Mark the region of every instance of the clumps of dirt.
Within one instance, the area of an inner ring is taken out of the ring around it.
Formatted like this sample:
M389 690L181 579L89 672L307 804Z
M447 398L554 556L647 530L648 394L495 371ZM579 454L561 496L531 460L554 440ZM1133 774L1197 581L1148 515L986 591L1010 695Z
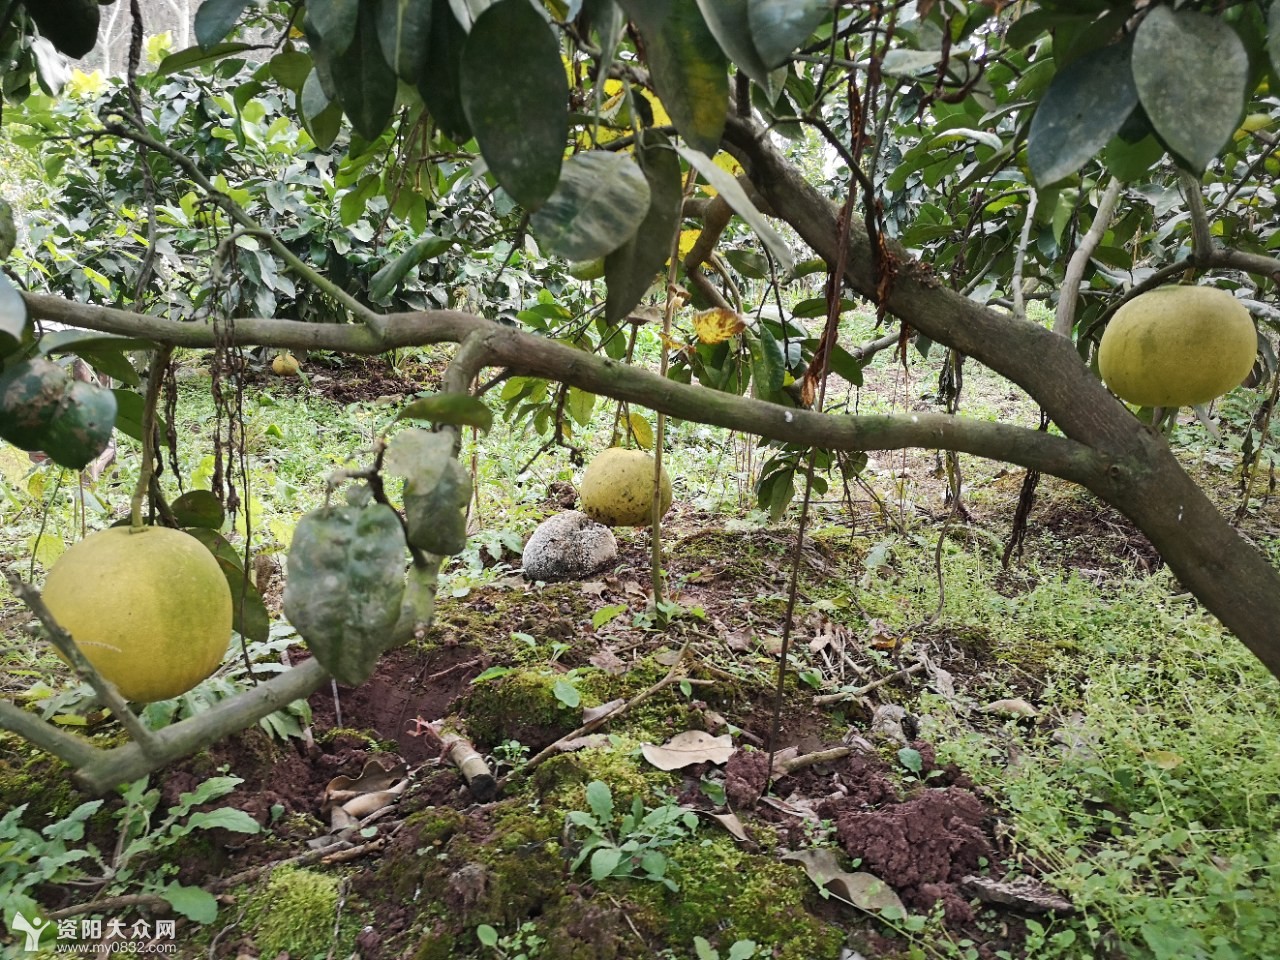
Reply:
M965 923L973 920L973 910L957 886L964 876L977 872L983 861L991 862L995 850L983 827L989 811L973 792L957 787L927 788L910 799L869 811L858 810L848 799L826 805L822 812L834 821L839 842L849 855L860 860L866 869L891 883L906 904L926 912L941 900L948 922Z
M725 777L725 792L730 805L735 809L754 809L768 784L769 765L768 754L761 751L748 751L737 750L726 764Z

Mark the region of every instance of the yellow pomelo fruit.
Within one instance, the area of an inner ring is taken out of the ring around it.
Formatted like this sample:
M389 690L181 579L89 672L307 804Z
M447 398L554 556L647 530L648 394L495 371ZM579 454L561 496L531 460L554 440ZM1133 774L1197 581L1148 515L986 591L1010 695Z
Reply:
M609 448L597 455L587 467L579 490L583 510L591 519L609 526L650 526L654 485L655 459L644 452L619 448ZM672 484L664 467L661 477L661 512L665 515L672 502Z
M147 527L136 533L124 526L96 532L68 549L50 569L43 592L44 601L61 626L68 630L89 661L127 700L149 702L174 698L195 686L219 667L229 643L234 608L228 583L212 553L196 539L173 528Z
M1258 346L1255 329L1248 310L1229 293L1221 289L1199 286L1168 286L1142 294L1120 307L1109 323L1100 343L1098 358L1100 372L1108 387L1123 400L1142 406L1171 407L1202 405L1238 386L1252 368Z
M288 352L277 355L272 362L272 368L273 372L280 376L292 376L297 375L300 369L300 363L296 357Z

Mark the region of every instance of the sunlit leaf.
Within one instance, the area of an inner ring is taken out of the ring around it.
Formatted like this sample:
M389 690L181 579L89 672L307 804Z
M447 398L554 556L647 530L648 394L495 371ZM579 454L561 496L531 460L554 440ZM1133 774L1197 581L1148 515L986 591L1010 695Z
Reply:
M707 344L721 343L740 333L745 327L745 320L739 313L719 307L716 307L696 313L693 318L694 332L700 341Z
M647 450L652 450L654 446L654 436L652 427L644 416L636 411L631 411L628 416L628 425L632 435L640 448Z
M1249 69L1248 54L1238 34L1223 19L1189 10L1175 12L1170 6L1157 6L1148 13L1136 32L1132 57L1132 70L1140 100L1158 136L1193 171L1202 171L1233 135L1244 106Z
M589 260L605 256L634 234L649 210L651 197L647 180L632 158L624 153L594 151L575 155L565 162L558 185L545 203L531 218L531 226L540 243L551 252L570 260Z
M498 183L521 205L535 211L557 187L568 133L567 81L555 34L527 0L501 0L478 16L462 50L460 77L461 102L482 154Z
M1105 47L1087 54L1057 73L1034 115L1028 138L1028 159L1034 179L1042 186L1053 184L1078 170L1116 135L1137 104L1138 93L1133 81L1130 59L1132 44L1125 42Z

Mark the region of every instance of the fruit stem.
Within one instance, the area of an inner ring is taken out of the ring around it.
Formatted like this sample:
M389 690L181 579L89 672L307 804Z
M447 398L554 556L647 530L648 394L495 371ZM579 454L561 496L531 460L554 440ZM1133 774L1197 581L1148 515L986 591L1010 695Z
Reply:
M143 450L138 479L131 501L130 524L131 530L138 532L143 528L142 513L142 503L149 489L153 473L155 450L155 426L158 395L174 349L170 346L163 346L153 353L149 372L147 392L145 396L141 430Z

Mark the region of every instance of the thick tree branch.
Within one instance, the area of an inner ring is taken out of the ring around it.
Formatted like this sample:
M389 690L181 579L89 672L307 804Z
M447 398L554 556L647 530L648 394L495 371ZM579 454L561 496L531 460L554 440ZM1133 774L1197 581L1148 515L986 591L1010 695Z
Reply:
M406 346L468 341L468 366L503 366L515 373L557 380L591 392L642 405L667 415L795 443L835 450L879 450L918 447L949 449L1036 469L1085 485L1098 483L1109 465L1085 445L1020 427L931 413L890 416L836 416L791 408L676 382L639 368L591 354L456 310L386 315L383 336L374 335L366 326L310 323L250 318L236 320L230 335L234 342L297 349L326 349L359 354L375 354ZM187 347L211 347L215 333L211 324L176 321L109 308L90 307L50 296L23 294L33 316L83 328L146 338Z
M1037 325L1013 320L948 290L930 269L894 243L886 244L898 271L882 306L934 340L960 350L1024 388L1066 434L1111 462L1102 478L1084 485L1127 515L1146 534L1178 577L1279 678L1280 668L1280 574L1222 516L1181 467L1164 442L1112 397L1081 361L1069 340ZM839 207L813 187L770 145L763 129L751 122L731 116L726 127L726 145L744 165L760 192L819 256L834 264L839 256L836 243ZM871 246L865 224L856 222L849 229L847 281L866 298L877 298L876 265L883 260ZM1207 263L1274 275L1278 265L1271 259L1229 251L1210 251Z

